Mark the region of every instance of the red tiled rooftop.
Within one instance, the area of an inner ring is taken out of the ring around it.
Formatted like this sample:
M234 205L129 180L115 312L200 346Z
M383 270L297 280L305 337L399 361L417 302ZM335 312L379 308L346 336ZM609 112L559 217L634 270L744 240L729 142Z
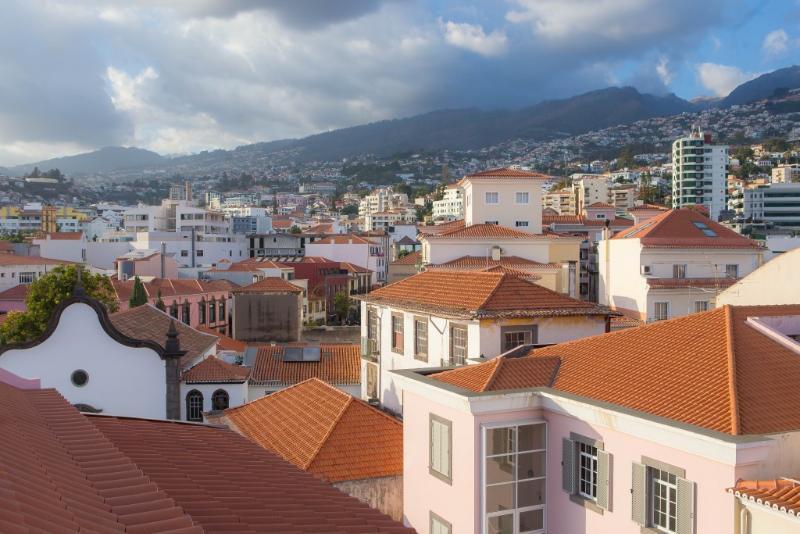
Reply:
M729 488L728 492L745 499L796 517L800 516L800 482L796 479L783 478L768 480L738 480L734 488Z
M282 279L278 277L266 277L250 285L237 288L233 292L234 294L245 293L302 293L302 288Z
M471 179L482 178L498 178L539 179L546 180L550 178L549 176L544 174L525 170L508 168L506 167L486 170L466 175L465 178Z
M762 249L761 245L708 218L695 210L687 209L672 209L642 222L631 229L616 234L612 239L616 240L625 239L640 239L641 244L646 247L693 248L739 248ZM706 229L715 234L714 236L705 235L702 228L697 225L704 225Z
M217 337L217 346L218 350L238 352L244 352L247 346L244 342L232 338L215 330L203 325L201 325L195 328L200 332Z
M335 235L331 235L313 242L312 244L335 244L339 245L352 244L372 244L372 242L360 236L353 234L337 234Z
M553 389L732 435L763 434L800 430L800 398L795 391L800 379L800 357L797 352L773 340L746 323L747 317L767 317L800 314L800 305L785 306L725 306L714 310L536 349L527 357L520 358L518 365L536 367L538 358L560 358L560 364L551 385ZM455 376L462 372L478 373L468 367L448 372L447 382L453 384L460 381L468 390L481 391L473 380ZM533 380L518 387L541 387L541 381ZM489 361L478 366L497 365Z
M586 206L587 208L598 209L615 209L615 206L612 205L604 202L600 202L598 201Z
M0 292L0 301L24 301L27 295L30 286L27 284L19 284L15 286Z
M230 364L214 356L210 356L184 372L181 379L186 383L241 383L247 380L250 373L250 368L237 365Z
M521 231L500 225L490 224L473 224L435 234L423 234L424 239L484 239L490 238L501 239L509 239L532 240L546 238L555 238L562 237L557 234L549 233L537 234Z
M405 309L468 318L493 317L519 317L573 315L607 315L608 311L593 304L568 297L540 286L517 275L499 272L457 271L442 269L433 269L409 277L371 292L359 298L370 303L393 305Z
M149 281L143 281L146 297L156 299L160 292L162 298L176 297L219 292L228 292L239 286L227 280L215 280L209 281L190 279L173 279L155 278ZM120 302L128 302L132 295L135 279L121 281L116 278L111 278L112 285Z
M399 258L391 263L391 265L415 265L421 261L421 251L414 251L404 256Z
M302 469L331 482L402 475L402 424L395 419L346 393L318 379L310 379L301 383L235 408L228 409L221 415L220 420L244 436Z
M486 270L493 267L504 267L512 269L525 270L536 270L545 268L552 269L554 268L561 269L561 264L546 264L532 260L516 256L502 256L499 260L495 260L482 256L463 256L441 264L429 265L426 268L433 269L472 270Z
M360 383L360 346L352 344L320 344L320 361L284 361L284 350L287 345L271 345L258 347L250 378L251 384L267 384L280 386L291 385L313 378L318 378L333 385L354 385ZM304 344L291 344L287 346L304 346Z

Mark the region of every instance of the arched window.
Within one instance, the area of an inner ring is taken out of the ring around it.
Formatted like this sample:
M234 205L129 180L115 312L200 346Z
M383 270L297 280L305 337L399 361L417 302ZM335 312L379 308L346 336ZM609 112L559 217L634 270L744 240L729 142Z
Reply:
M190 305L188 301L185 301L182 306L182 320L186 325L190 324Z
M216 322L216 302L214 298L212 297L210 301L209 308L209 323L212 324Z
M201 392L197 390L192 390L186 394L186 415L188 421L198 422L202 422L203 418L202 414L203 410L203 396Z
M214 392L212 398L212 410L216 411L219 410L226 410L229 406L229 395L225 390L219 389Z
M226 321L226 313L225 300L220 300L219 303L219 314L218 312L219 321L222 322Z
M198 304L198 323L202 325L206 324L206 302L204 298Z

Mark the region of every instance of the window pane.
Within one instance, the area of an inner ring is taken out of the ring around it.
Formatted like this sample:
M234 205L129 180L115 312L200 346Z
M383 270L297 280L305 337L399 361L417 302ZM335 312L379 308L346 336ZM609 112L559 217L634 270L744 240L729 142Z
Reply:
M513 534L513 515L509 514L490 518L488 520L488 534Z
M500 511L510 510L514 508L514 483L510 484L503 484L495 486L488 486L486 489L486 512L489 513Z
M541 505L545 503L545 495L546 479L539 479L537 480L526 481L518 483L518 493L517 497L518 501L518 508Z
M519 454L518 459L519 466L518 471L518 479L521 480L527 479L535 477L540 477L545 475L545 451L540 452L526 453Z
M520 452L529 450L544 449L546 448L545 439L545 425L541 424L534 425L525 425L519 427L519 438L518 449Z
M514 449L514 442L516 431L512 426L511 428L497 428L488 430L487 435L487 455L506 454L515 452Z
M514 480L514 456L511 455L486 458L486 475L487 483L490 484L502 482L510 482Z
M543 529L544 527L544 510L533 510L519 513L520 526L519 530L521 533Z

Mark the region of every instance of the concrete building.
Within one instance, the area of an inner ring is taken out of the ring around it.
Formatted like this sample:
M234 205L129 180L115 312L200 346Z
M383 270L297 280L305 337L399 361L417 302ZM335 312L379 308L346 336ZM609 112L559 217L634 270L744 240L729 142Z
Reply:
M729 304L734 305L771 305L800 304L800 286L797 282L797 277L800 270L800 247L776 256L731 285L717 296L716 302L718 306Z
M432 201L432 216L435 221L449 221L463 219L464 215L464 202L462 189L457 184L448 184L443 191L443 199Z
M761 493L750 481L772 481L800 472L800 400L795 393L800 376L800 346L793 337L800 332L800 305L788 307L726 307L664 322L536 349L520 357L511 354L453 370L431 369L397 370L392 372L404 393L404 511L407 524L423 534L443 532L474 534L490 532L639 534L643 532L701 533L796 532L797 520L779 506L771 510L755 501L743 503L751 515L742 514L736 499ZM766 514L784 526L773 531ZM788 480L778 485L792 490L795 484Z
M792 183L800 181L800 164L793 164L789 165L779 165L771 169L771 178L773 183Z
M495 169L466 175L459 183L464 192L465 216L466 227L476 224L494 224L536 234L541 234L542 183L548 179L547 175L514 169Z
M29 285L58 266L69 264L70 262L39 257L23 256L3 252L0 256L0 291L4 291L15 287L19 285Z
M646 321L663 320L713 308L717 294L762 265L764 249L757 243L711 220L694 210L678 209L662 213L599 243L599 302L634 318Z
M800 183L774 183L743 188L742 192L743 200L743 205L742 215L745 221L750 220L754 222L764 223L778 230L793 230L800 229Z
M673 173L672 178L672 208L679 208L700 205L707 207L711 219L715 221L719 219L720 212L727 208L726 187L728 149L726 145L713 145L711 135L694 128L689 136L678 139L673 143L672 150Z
M576 215L578 212L576 197L574 191L570 189L562 189L560 190L548 192L543 194L543 203L542 205L544 209L551 209L561 215Z
M232 337L238 341L255 342L266 342L275 341L286 342L297 341L301 339L302 324L303 288L279 278L268 277L250 285L237 288L232 291L233 298L232 309Z
M53 233L47 233L43 237L34 239L33 244L39 247L39 255L44 258L48 258L77 263L82 263L87 261L87 242L83 232L57 232Z
M397 413L402 413L403 393L391 370L410 368L456 366L481 361L522 345L550 344L606 332L609 311L592 304L567 297L525 279L523 273L464 271L437 269L423 272L379 289L361 297L362 375L361 398L377 400L384 408Z
M573 193L576 199L575 212L571 214L580 214L584 212L586 206L597 203L609 203L611 199L610 189L610 178L606 175L578 175L578 178L573 175L572 188ZM567 215L571 213L561 213Z
M306 245L306 252L307 256L321 257L340 262L351 263L371 271L374 277L372 283L385 282L388 269L388 250L384 245L385 240L379 237L363 236L355 234L338 234L322 238Z

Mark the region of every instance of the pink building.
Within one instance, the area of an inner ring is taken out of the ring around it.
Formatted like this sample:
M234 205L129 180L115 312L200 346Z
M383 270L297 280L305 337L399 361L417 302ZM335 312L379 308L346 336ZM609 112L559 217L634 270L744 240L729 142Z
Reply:
M231 290L239 286L226 280L205 281L189 279L166 279L156 278L149 281L143 281L148 303L155 305L160 297L165 306L165 311L173 317L194 328L203 326L225 334L228 330L230 308ZM112 279L112 284L117 295L120 311L128 309L135 279L123 281Z
M800 474L800 342L800 305L784 306L725 307L662 322L536 349L523 357L501 356L487 362L450 370L395 370L404 390L404 507L406 523L422 534L467 533L726 533L739 532L742 510L728 490L740 480L772 479Z

